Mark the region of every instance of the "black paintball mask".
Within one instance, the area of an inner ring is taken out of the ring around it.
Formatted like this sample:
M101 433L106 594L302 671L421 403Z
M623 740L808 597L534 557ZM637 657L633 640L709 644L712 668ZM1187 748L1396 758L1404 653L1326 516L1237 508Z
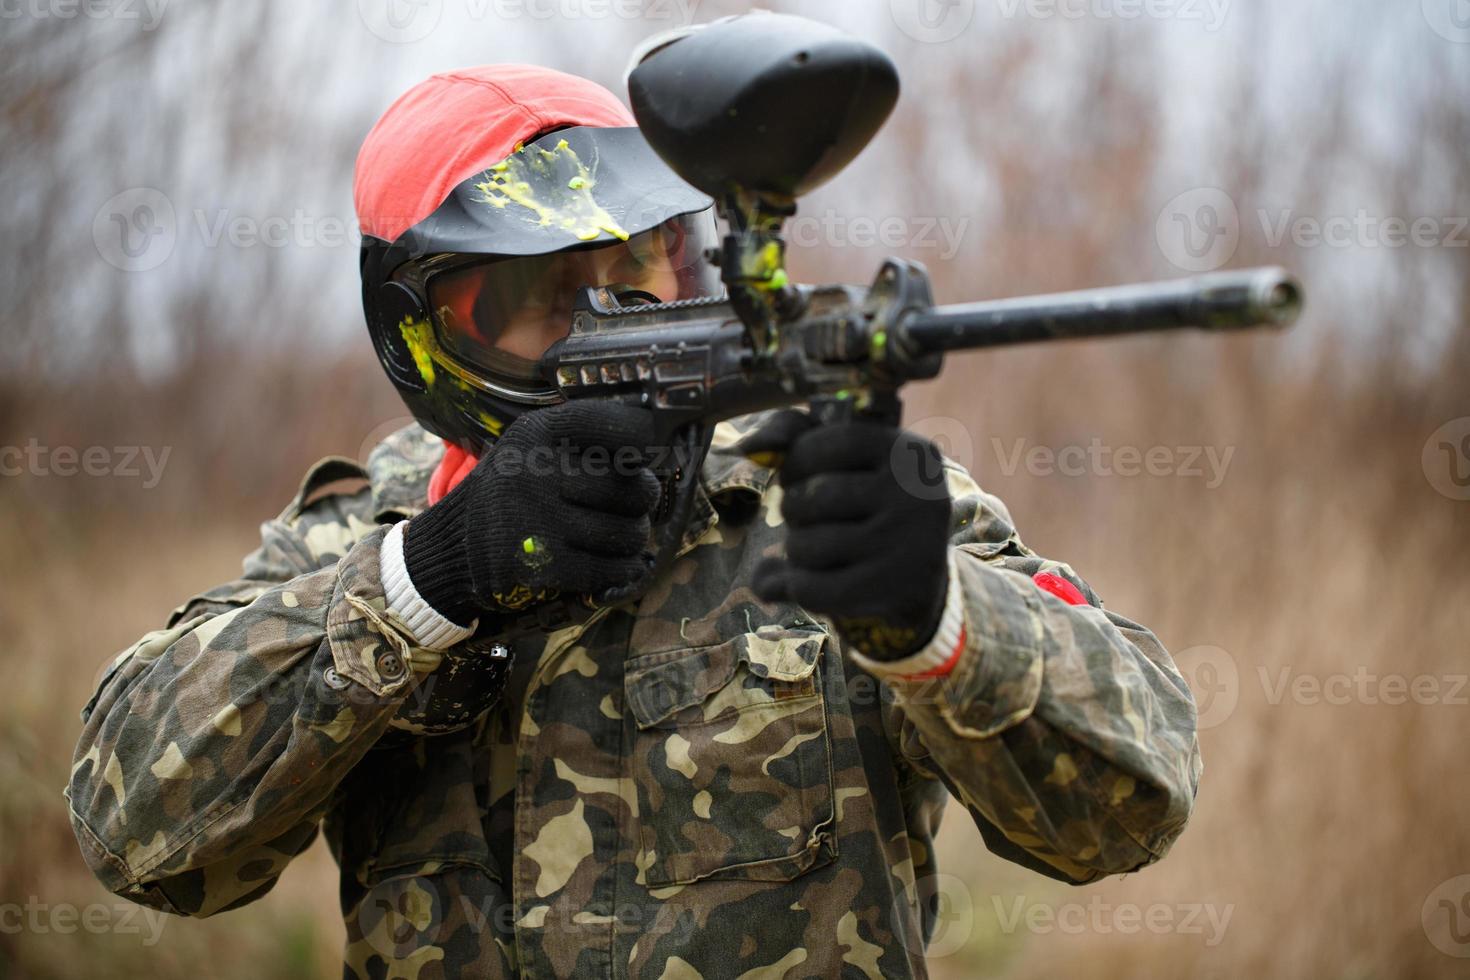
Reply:
M462 182L434 212L391 243L365 235L361 255L364 310L377 355L408 408L425 428L475 454L482 453L521 412L563 400L539 369L540 354L570 330L574 302L583 288L606 288L624 305L673 301L721 295L720 271L706 257L719 241L712 200L684 182L658 158L637 128L574 127L547 134L519 147L509 158Z

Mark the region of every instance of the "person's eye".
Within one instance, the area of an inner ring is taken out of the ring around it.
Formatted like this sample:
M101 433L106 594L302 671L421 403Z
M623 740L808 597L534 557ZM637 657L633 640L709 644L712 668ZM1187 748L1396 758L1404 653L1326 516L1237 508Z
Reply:
M647 276L651 271L652 260L642 258L630 253L620 258L613 268L611 277L612 281L635 282Z

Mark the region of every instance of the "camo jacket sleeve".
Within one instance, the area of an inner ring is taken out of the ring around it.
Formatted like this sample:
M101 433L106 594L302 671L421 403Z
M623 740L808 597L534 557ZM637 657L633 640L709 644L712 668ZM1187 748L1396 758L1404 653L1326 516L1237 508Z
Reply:
M309 846L334 788L383 732L434 654L411 646L405 633L388 620L378 570L379 546L388 528L372 524L369 492L330 495L305 508L293 506L262 526L262 545L244 561L242 577L193 597L173 612L164 629L147 634L116 658L83 713L84 725L67 790L75 834L94 873L113 892L143 904L182 914L205 916L252 901L269 891L289 860Z
M1145 866L1163 855L1182 830L1191 811L1201 769L1193 697L1166 650L1148 629L1102 607L1102 601L1069 566L1039 557L1022 543L1002 502L981 490L961 467L949 465L947 476L954 506L950 561L952 591L964 620L960 641L937 676L922 677L930 663L882 663L857 655L861 665L890 684L895 692L885 722L898 754L926 777L941 780L974 817L990 851L1064 882L1083 883ZM1073 605L1037 586L1038 572L1062 577L1080 592Z

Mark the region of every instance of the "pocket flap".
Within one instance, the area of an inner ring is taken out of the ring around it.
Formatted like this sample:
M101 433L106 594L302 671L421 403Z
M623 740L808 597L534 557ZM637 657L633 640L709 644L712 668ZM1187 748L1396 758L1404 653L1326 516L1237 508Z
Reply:
M709 647L662 652L633 659L629 665L626 683L627 702L641 729L656 725L684 709L703 702L734 679L737 667L743 662L751 674L764 680L789 683L802 681L812 676L828 634L817 626L792 627L768 626Z
M794 628L771 626L759 628L756 632L741 635L735 639L740 659L747 663L753 673L762 678L788 682L801 681L812 674L820 657L822 646L827 636L826 632L817 627Z

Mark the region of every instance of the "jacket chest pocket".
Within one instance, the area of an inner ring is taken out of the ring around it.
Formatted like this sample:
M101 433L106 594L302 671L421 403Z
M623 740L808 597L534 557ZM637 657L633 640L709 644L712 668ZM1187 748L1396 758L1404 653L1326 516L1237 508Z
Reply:
M687 883L706 878L785 881L836 857L830 739L818 667L828 635L818 628L767 627L714 646L646 655L629 661L625 691L634 723L632 771L637 792L645 880L650 887Z

